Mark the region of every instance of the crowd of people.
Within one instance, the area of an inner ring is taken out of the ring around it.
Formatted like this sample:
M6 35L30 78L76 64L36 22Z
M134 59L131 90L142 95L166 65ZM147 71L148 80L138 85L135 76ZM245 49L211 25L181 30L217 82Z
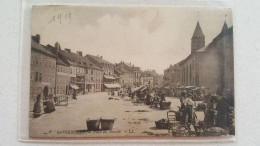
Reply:
M181 105L176 113L179 115L180 122L182 126L186 127L189 129L192 124L195 128L198 124L198 121L196 111L204 111L204 116L203 127L200 127L204 129L215 127L219 127L227 130L231 132L229 133L234 133L234 97L231 90L227 89L221 94L218 92L205 88L177 88L167 89L162 87L160 88L155 88L151 89L147 88L144 90L139 90L135 91L127 90L124 93L122 89L118 91L118 95L123 96L128 96L132 99L135 99L143 101L148 105L159 104L164 101L166 96L170 97L170 96L179 98Z
M201 104L205 105L205 108L202 108L202 112L203 111L205 115L203 128L205 129L213 127L219 127L227 130L231 132L232 133L234 133L234 97L232 93L229 89L225 90L222 95L217 94L215 91L210 91L212 90L207 89L207 92L199 91L200 100L202 100ZM181 106L179 110L181 117L181 124L189 127L190 124L195 125L196 123L196 117L195 111L198 109L199 105L195 103L198 99L198 95L196 92L192 92L192 90L185 90L185 89L181 91L180 98Z

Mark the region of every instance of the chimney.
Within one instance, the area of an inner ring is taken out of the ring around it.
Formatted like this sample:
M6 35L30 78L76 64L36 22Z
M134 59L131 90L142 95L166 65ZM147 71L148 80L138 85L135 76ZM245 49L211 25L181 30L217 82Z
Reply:
M36 36L32 36L32 38L36 43L40 44L40 35L38 34L34 35Z
M82 56L82 51L77 51L77 55Z
M58 54L58 53L61 48L59 43L57 41L55 44L56 53Z
M100 56L101 59L104 59L102 58L104 57Z
M65 51L69 53L71 53L71 49L65 48Z

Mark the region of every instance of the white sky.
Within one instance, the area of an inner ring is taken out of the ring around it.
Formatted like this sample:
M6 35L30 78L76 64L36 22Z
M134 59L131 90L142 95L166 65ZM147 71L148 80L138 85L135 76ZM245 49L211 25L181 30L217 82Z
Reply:
M50 44L54 46L55 42L59 42L62 49L69 48L74 52L78 51L82 51L83 55L90 54L103 56L104 59L113 63L117 63L121 61L130 62L139 67L143 70L148 69L155 69L158 73L162 74L164 69L168 68L170 64L174 64L185 58L190 54L190 48L191 38L198 20L199 20L202 30L206 38L206 45L211 42L213 38L219 34L226 19L228 27L232 26L232 14L231 9L221 8L199 8L177 7L126 7L120 6L116 7L108 6L99 7L89 6L38 6L32 8L32 35L40 34L41 38L41 44L45 45ZM53 18L55 16L55 22Z

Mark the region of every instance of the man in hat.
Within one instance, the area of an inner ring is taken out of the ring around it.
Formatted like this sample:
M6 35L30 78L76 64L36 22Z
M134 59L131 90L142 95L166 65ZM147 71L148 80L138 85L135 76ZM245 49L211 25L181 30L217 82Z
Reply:
M184 99L183 103L185 106L184 112L183 116L184 116L186 122L186 118L188 115L188 120L187 122L189 123L196 122L192 119L194 119L193 108L193 106L196 104L192 101L191 97L192 99L192 94L188 94L187 98Z

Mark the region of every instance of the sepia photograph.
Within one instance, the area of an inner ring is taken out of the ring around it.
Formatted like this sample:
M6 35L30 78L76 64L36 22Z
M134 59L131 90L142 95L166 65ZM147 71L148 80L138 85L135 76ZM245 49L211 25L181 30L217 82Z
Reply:
M143 6L94 6L50 5L33 5L31 12L31 49L30 69L29 124L29 138L77 138L81 137L96 138L132 138L156 137L162 138L185 137L226 137L235 135L234 74L233 39L233 23L232 9L228 8L208 7L175 7Z

